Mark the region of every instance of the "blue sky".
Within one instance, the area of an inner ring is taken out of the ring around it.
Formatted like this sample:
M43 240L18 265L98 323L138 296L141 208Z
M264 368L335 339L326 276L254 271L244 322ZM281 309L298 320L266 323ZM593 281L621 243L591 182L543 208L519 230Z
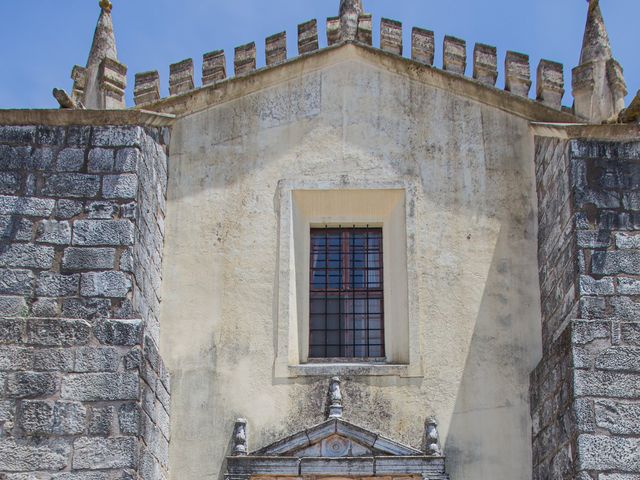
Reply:
M136 72L159 69L162 81L162 95L168 95L168 65L191 56L195 61L197 85L200 81L202 53L224 48L230 66L234 47L252 41L258 45L258 65L264 65L264 38L274 33L287 30L290 57L297 54L296 40L297 24L312 18L319 19L321 46L326 45L324 19L337 14L339 0L114 0L113 14L120 60L129 67L128 105L132 104L133 77ZM374 45L378 45L379 18L385 17L403 21L405 56L410 55L410 32L413 25L433 30L436 34L436 66L442 66L442 39L446 33L465 39L470 56L476 41L497 46L501 64L506 50L519 51L531 55L533 75L540 57L564 63L566 87L570 91L571 69L578 61L587 7L586 0L363 0L366 11L374 15ZM98 0L0 0L0 42L4 47L0 53L3 74L0 78L0 108L49 108L58 106L50 94L53 87L71 89L70 71L74 64L85 65L99 11ZM636 21L640 16L640 0L600 0L615 56L623 66L631 99L640 87L640 68ZM505 82L501 73L497 83L501 88ZM571 98L566 94L564 103L571 104Z

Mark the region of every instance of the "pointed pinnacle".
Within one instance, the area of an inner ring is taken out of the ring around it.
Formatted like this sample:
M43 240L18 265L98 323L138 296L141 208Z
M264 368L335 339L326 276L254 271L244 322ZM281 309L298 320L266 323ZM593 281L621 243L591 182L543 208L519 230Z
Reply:
M580 64L584 64L596 60L608 60L612 58L612 54L608 35L599 4L599 0L589 0L589 4L588 13L583 42L580 60Z
M340 0L340 17L343 17L347 13L354 13L357 15L363 14L363 9L362 0Z
M117 52L113 26L112 18L109 12L110 8L103 8L96 27L92 44L87 64L87 67L100 64L104 58L109 58L117 61ZM108 0L103 0L103 2L108 2Z

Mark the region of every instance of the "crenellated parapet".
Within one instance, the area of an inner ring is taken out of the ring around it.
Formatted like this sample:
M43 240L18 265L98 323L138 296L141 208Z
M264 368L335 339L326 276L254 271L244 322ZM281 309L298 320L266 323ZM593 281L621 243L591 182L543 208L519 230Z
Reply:
M434 32L417 27L414 27L412 31L412 60L431 66L434 64L435 44Z
M402 32L402 24L401 22L383 18L380 25L380 48L384 51L398 55L402 55L403 51Z
M474 57L473 78L483 83L491 86L495 86L498 74L497 67L497 51L496 47L477 43L474 48Z
M170 65L170 74L169 83L170 95L178 95L190 91L194 89L194 67L192 59L187 59L180 62Z
M528 97L532 83L531 78L529 56L521 53L508 51L505 60L505 89L513 94L525 97Z
M318 50L319 46L318 40L317 21L316 19L298 25L298 52L300 56Z
M410 56L411 61L434 68L436 48L434 31L418 27L412 27L410 49L403 46L403 26L401 22L386 18L379 19L379 45L373 46L373 34L374 22L371 14L363 13L361 2L342 0L339 15L326 19L326 47L333 47L347 43L376 48L392 56ZM472 49L465 40L445 34L442 46L442 70L455 76L464 77L490 88L502 88L496 85L500 61L504 62L505 81L503 90L515 96L528 99L533 85L529 56L508 50L502 59L497 47L477 42ZM560 110L564 91L564 68L561 64L547 60L541 60L537 69L534 101L556 110ZM203 55L202 78L202 87L210 86L228 80L225 54L224 50L216 50ZM287 50L287 32L283 31L264 39L265 65L260 69L276 67L293 59ZM193 78L193 61L187 60L170 66L170 96L176 96L196 89ZM298 56L309 55L321 49L317 19L312 19L298 25L296 29ZM237 77L246 76L259 69L257 62L257 42L252 42L234 48L233 74ZM607 64L607 77L621 97L626 91L620 66L613 60ZM147 104L158 100L155 94L149 95L143 93L146 79L143 74L136 82L135 105ZM574 92L582 83L588 88L593 75L591 66L585 66L582 72L579 68L574 71ZM77 70L74 91L83 91L82 70ZM472 60L472 69L466 68Z
M619 113L624 109L627 90L622 67L613 57L598 0L590 0L582 50L579 65L572 70L573 114L595 123L617 121ZM105 0L100 4L102 8L86 67L75 66L72 71L73 88L70 95L60 89L55 92L62 108L119 109L125 108L126 66L118 60L111 16L111 4ZM364 12L362 0L341 0L338 15L326 19L326 46L331 47L346 43L378 48L387 54L410 57L414 62L433 67L436 50L434 32L420 27L412 28L410 50L403 45L403 24L389 18L381 18L379 24L379 45L373 46L374 21L371 14ZM495 47L481 43L475 44L472 51L465 40L445 34L442 49L442 70L457 76L465 76L487 87L495 88L498 75L499 53ZM536 101L552 109L560 110L565 90L563 65L543 59L538 65L534 96ZM532 85L531 66L527 55L510 51L504 57L505 91L522 98L530 98ZM198 88L194 80L193 63L190 59L170 65L169 96L181 95ZM228 78L225 51L215 50L203 56L201 86L213 85ZM265 68L273 68L290 60L287 50L287 32L283 31L265 39ZM312 19L297 26L298 56L308 55L322 48L318 33L318 20ZM160 100L159 77L140 74L136 76L134 100L136 106L149 104ZM234 49L233 73L237 77L245 76L257 70L256 43L251 42ZM473 62L472 71L467 73L468 53L472 55Z
M250 43L246 44L235 48L234 65L234 71L236 76L241 76L250 73L256 69L256 45L254 41Z
M266 62L267 66L273 66L286 61L287 57L286 35L286 31L268 37L265 42L266 56Z
M460 75L464 75L466 68L466 41L450 36L445 36L443 46L443 69Z
M137 105L154 102L160 99L160 77L158 71L150 71L136 74L135 78L134 99L135 104Z
M542 59L539 64L537 71L536 90L537 100L552 108L560 109L563 96L565 92L564 85L564 81L563 64Z
M224 50L215 50L217 51L210 52L203 55L202 76L202 85L204 86L226 79L226 58Z

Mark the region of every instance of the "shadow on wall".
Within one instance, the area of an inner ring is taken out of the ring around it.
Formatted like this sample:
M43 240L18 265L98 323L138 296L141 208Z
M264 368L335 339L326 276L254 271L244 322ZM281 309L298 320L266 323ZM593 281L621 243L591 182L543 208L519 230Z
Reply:
M529 254L506 256L507 249L514 249L513 233L503 227L500 231L470 344L444 450L447 460L447 472L455 479L478 479L482 478L525 479L531 478L531 422L529 410L529 375L541 355L540 320L529 313L535 310L531 303L523 305L523 299L538 303L538 282L535 270L531 273L530 286L512 281L513 274L531 270L530 262L535 260L535 255ZM526 247L526 242L522 241L522 252Z

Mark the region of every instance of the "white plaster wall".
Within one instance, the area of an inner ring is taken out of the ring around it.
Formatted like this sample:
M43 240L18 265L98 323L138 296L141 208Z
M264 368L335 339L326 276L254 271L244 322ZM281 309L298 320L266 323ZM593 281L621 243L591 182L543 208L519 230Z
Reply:
M184 480L215 478L222 474L235 417L247 417L250 447L255 449L286 434L321 421L327 377L276 378L274 374L278 264L278 226L276 193L279 179L399 178L414 181L422 186L410 214L415 215L423 377L352 377L344 382L345 418L420 448L424 419L430 414L438 417L452 480L530 479L531 462L528 376L539 357L540 330L536 249L536 225L532 138L525 119L384 70L369 63L350 60L298 75L293 80L179 119L172 135L161 329L161 351L172 374L172 434L170 455L172 478Z

